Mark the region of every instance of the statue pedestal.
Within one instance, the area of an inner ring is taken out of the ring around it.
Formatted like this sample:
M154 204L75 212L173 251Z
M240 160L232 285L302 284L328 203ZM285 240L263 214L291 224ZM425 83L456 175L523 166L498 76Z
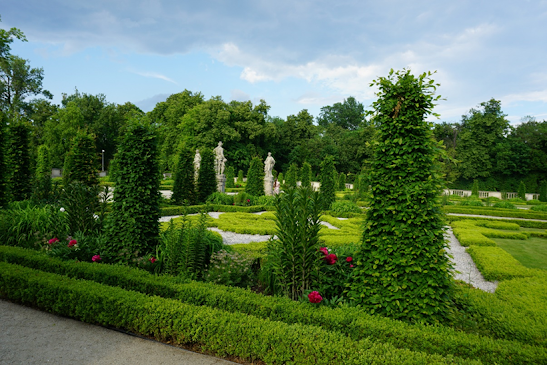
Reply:
M224 174L218 174L216 175L217 187L217 191L223 193L225 193L226 177Z
M266 196L272 196L273 194L273 190L274 178L273 176L269 177L267 175L264 179L264 191Z

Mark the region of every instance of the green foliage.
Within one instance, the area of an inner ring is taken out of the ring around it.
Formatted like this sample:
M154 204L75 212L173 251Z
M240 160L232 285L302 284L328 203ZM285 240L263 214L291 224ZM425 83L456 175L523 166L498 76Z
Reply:
M242 184L243 182L244 177L243 170L239 170L238 172L237 181L238 184Z
M36 162L36 166L34 184L33 195L32 193L33 200L45 202L49 201L52 192L51 167L49 154L49 150L46 145L41 145L38 149L38 153Z
M486 247L472 246L467 249L467 251L471 256L477 267L486 280L492 281L499 280L506 280L519 277L533 276L534 270L525 267L511 255L501 248L497 247Z
M326 210L330 208L331 204L334 202L336 197L335 192L337 184L334 179L336 171L334 164L334 156L326 155L321 164L320 183L320 188L321 204L322 208Z
M98 184L97 172L98 174L94 137L84 132L78 132L71 142L71 147L65 159L63 174L63 184L66 186L74 182L80 183L89 186L94 186Z
M508 201L498 201L500 202L496 202L493 206L495 208L513 209L517 209L515 205L514 205Z
M206 202L208 196L216 191L217 191L217 187L216 176L214 168L214 155L212 151L208 149L201 149L201 161L199 173L196 186L197 194L197 202L202 203Z
M275 217L277 240L270 241L268 248L268 259L272 264L272 269L278 285L282 293L292 299L297 300L309 290L313 290L314 276L317 272L321 255L319 251L320 209L319 194L310 188L289 188L285 193L278 196L275 203L276 210Z
M106 237L100 234L86 235L78 231L74 236L69 236L51 244L48 243L43 245L48 255L54 257L64 260L74 260L82 262L91 262L94 255L99 255L104 259L106 256L104 252L104 248L106 244ZM74 243L75 240L76 242L73 246L70 242Z
M233 205L234 203L234 196L225 194L225 193L216 192L212 194L207 198L207 202L208 204L221 205Z
M354 267L353 258L358 248L357 244L346 244L326 249L329 255L335 255L337 259L334 263L327 261L325 256L320 265L320 283L316 289L323 297L326 302L322 304L328 304L333 307L346 302L345 297L345 293L347 290L347 284L350 280Z
M248 194L256 196L260 196L264 195L264 173L262 160L258 157L254 157L251 161L249 169L247 175L247 181L245 191Z
M296 163L292 163L290 166L285 178L286 180L284 189L285 188L296 188L297 184L298 167Z
M116 174L116 186L114 193L111 213L109 215L109 250L114 254L119 254L119 260L127 262L131 257L138 257L154 251L158 242L159 230L158 220L160 215L159 204L159 168L158 163L156 137L154 132L145 119L130 125L120 146L117 156L118 170Z
M4 208L8 202L8 183L9 179L8 168L8 146L7 123L7 118L3 111L0 110L0 208Z
M519 198L525 201L526 201L526 187L524 181L521 181L519 185L519 187L517 195Z
M195 279L202 279L206 268L210 261L212 253L218 251L222 245L222 239L219 240L213 233L208 231L206 222L208 217L204 214L201 214L200 218L195 226L184 217L180 226L176 228L172 220L167 229L161 234L161 242L158 250L158 257L161 267L157 270L172 275L177 275L184 273L187 277L191 277Z
M74 235L78 232L87 235L95 231L101 229L101 218L94 213L99 211L99 205L98 196L100 191L98 186L91 186L78 182L74 182L64 187L61 197L61 204L67 215L67 221L69 228L69 234Z
M308 162L304 162L301 169L301 186L305 188L309 187L311 183L311 166Z
M183 204L190 205L195 203L195 192L194 169L193 160L194 154L192 150L184 148L180 151L176 167L174 183L172 191L171 201L178 205Z
M280 184L284 184L284 175L281 171L278 175L278 181Z
M442 326L428 326L410 325L403 322L366 314L362 309L349 307L334 309L323 306L315 308L306 303L292 301L283 297L257 295L247 290L203 283L186 282L167 276L154 276L144 271L118 265L100 265L83 262L66 262L53 258L49 258L37 252L15 248L0 246L0 260L42 270L41 272L33 271L31 275L46 282L59 284L65 280L60 276L50 277L43 271L80 279L76 285L88 285L88 280L107 285L103 288L108 291L110 287L118 287L128 291L176 299L180 302L198 306L216 308L227 312L230 318L241 313L248 318L260 318L292 324L317 326L307 329L317 335L316 329L320 327L343 334L354 341L371 337L385 346L451 357L453 363L472 363L475 359L485 363L515 364L526 363L543 363L547 357L547 350L515 341L497 340L484 336L469 334ZM512 338L516 335L521 341L541 344L545 343L544 331L529 314L513 308L516 303L507 303L490 293L472 289L463 288L464 292L459 298L463 299L468 308L479 313L496 334L504 338ZM520 288L517 299L526 298L524 305L529 306L530 293L537 292L538 286L518 282L511 286L507 285L505 292L512 292L514 287ZM16 273L8 278L4 273L14 273L13 268L20 267L12 265L5 271L5 263L0 269L3 285L13 284L13 289L21 290L20 279L13 283L13 278L20 278L30 271ZM17 292L10 288L9 292L13 301ZM75 305L70 296L66 296L68 305ZM81 308L90 308L84 297ZM82 289L82 295L89 295L89 288ZM501 282L498 291L502 290L508 282ZM137 315L142 319L145 313L140 311ZM97 290L96 294L101 295L105 290ZM213 314L201 318L214 318ZM96 295L92 290L91 298ZM39 302L50 303L46 300ZM380 362L385 363L384 357Z
M353 202L349 201L335 201L331 206L331 210L337 214L344 213L362 213L361 209L358 205Z
M360 304L370 312L408 321L442 321L449 307L452 287L451 269L443 227L445 223L438 199L444 187L438 159L442 152L440 145L433 138L431 126L425 119L430 114L438 97L433 96L436 87L428 72L416 77L407 70L390 73L387 78L381 77L372 84L379 86L378 100L372 104L376 112L374 119L379 127L374 159L371 166L370 175L373 196L365 220L362 245L356 255L356 266L348 296L356 304Z
M234 180L235 176L235 170L233 166L229 166L226 170L226 188L234 188L235 186Z
M477 199L478 195L477 196L471 195L471 197L463 199L464 200L460 201L459 205L464 206L478 206L480 207L484 206L481 200Z
M229 252L225 250L220 250L212 255L210 264L205 276L205 281L217 284L246 288L256 283L256 279L252 269L253 260L246 257L236 252Z
M346 174L342 173L340 173L339 180L338 190L342 191L346 190Z
M531 210L536 211L547 212L547 205L533 205L531 208Z
M479 195L479 183L477 179L475 179L473 185L472 190L472 194L470 195L477 197L478 199Z
M544 203L537 199L532 199L525 202L527 203L525 204L530 205L541 205Z
M10 144L8 165L9 167L9 190L12 199L16 201L24 200L30 197L32 186L32 178L30 156L30 127L22 122L10 124L9 129L9 136Z
M542 202L547 202L547 181L545 180L544 179L541 183L540 187L539 196L539 200Z

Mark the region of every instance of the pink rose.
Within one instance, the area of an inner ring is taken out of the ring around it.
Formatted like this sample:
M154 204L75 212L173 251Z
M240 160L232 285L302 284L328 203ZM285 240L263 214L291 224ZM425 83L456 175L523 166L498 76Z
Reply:
M51 239L48 241L48 245L49 243L50 245L54 243L59 242L59 239L55 237Z
M347 262L351 262L353 260L352 257L347 257L346 260Z
M337 256L334 254L330 254L326 256L325 259L329 265L331 265L335 264L337 260Z
M72 247L76 245L77 243L77 241L73 239L68 243L68 247Z
M312 291L308 296L310 302L313 303L320 303L322 300L323 299L321 295L316 291Z
M95 255L92 257L92 261L95 262L97 262L101 260L101 259L100 255Z

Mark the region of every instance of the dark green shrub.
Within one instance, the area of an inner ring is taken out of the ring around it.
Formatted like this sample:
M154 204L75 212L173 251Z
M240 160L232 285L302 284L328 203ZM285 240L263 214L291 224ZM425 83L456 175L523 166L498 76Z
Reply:
M78 231L74 236L69 236L51 244L48 243L44 245L46 248L46 253L50 256L59 258L65 260L76 260L82 262L92 262L93 256L98 255L104 260L107 255L105 252L106 241L107 239L105 235L98 234L90 235L86 235Z
M345 302L345 294L347 287L348 278L352 275L352 272L355 267L353 260L355 254L358 246L353 244L329 248L322 248L324 256L320 264L320 280L317 289L324 299L324 304L334 306ZM334 255L337 259L327 260L327 255Z
M344 173L340 173L339 178L339 183L338 190L343 191L346 189L346 175Z
M212 151L208 149L201 149L201 161L199 173L196 187L197 191L197 203L205 203L208 196L217 191L216 174L214 168L214 161L215 157Z
M320 187L321 205L324 210L330 209L331 204L335 201L336 195L335 196L336 184L334 178L336 171L334 164L334 157L328 154L323 160L321 164L320 183Z
M251 195L258 196L264 195L264 170L262 160L258 157L254 157L251 161L249 169L247 175L247 181L245 189L246 193Z
M336 201L331 204L331 211L335 212L336 214L343 213L362 213L363 211L358 205L351 201L345 200L341 200L343 201Z
M471 195L477 198L479 197L479 183L477 179L475 179L472 188L472 193Z
M240 170L238 171L237 182L238 184L242 184L244 179L244 174L242 170Z
M19 201L28 199L32 191L32 176L30 164L30 127L22 122L17 122L9 126L9 134L10 148L8 164L9 164L8 172L10 177L9 184L9 191L12 200Z
M517 191L517 196L522 200L526 201L526 187L524 181L521 181L519 185L518 192Z
M496 202L493 206L495 208L513 209L518 209L513 204L508 201L498 201L500 202Z
M407 70L391 72L387 78L381 77L372 83L379 88L377 101L372 104L375 111L374 119L378 127L374 156L369 175L372 196L364 224L363 241L354 259L356 263L348 298L370 312L408 321L443 321L450 305L453 281L450 273L451 267L444 235L445 220L437 197L441 195L444 185L441 168L438 162L444 150L434 139L431 124L424 119L433 112L434 102L441 96L433 97L436 87L428 72L416 77Z
M547 181L543 180L541 183L539 193L539 200L542 202L547 202Z
M100 191L98 186L88 186L79 182L73 182L66 186L61 196L61 204L66 213L69 230L69 234L74 235L78 232L88 235L96 230L100 230L100 221L99 216L94 213L100 210L98 196Z
M527 205L541 205L544 203L537 199L531 199L526 202Z
M473 195L469 198L466 198L459 203L460 205L465 206L481 206L482 208L483 204L482 201L478 199Z
M71 141L71 147L65 158L63 173L63 184L67 186L72 183L77 182L89 186L94 186L98 185L98 179L97 175L98 171L94 137L80 130Z
M287 188L296 188L297 184L297 181L298 167L296 163L292 163L290 166L285 178L286 179L285 186Z
M216 192L212 194L207 198L207 203L211 204L220 205L233 205L234 203L234 196L225 194L225 193Z
M301 169L301 186L305 188L310 186L311 182L311 166L308 162L304 162Z
M159 225L158 220L160 215L159 202L159 170L156 135L145 119L141 121L131 122L119 147L116 158L118 165L116 176L116 186L114 191L112 207L109 217L109 252L120 255L118 260L127 262L131 257L138 257L154 251L159 239Z
M6 207L8 200L8 182L9 178L8 169L8 148L7 121L7 117L1 109L0 112L0 208Z
M234 180L235 176L235 170L233 166L229 166L226 170L226 188L234 188L235 186Z
M320 201L319 194L310 188L288 188L286 192L276 197L275 205L276 209L275 217L277 240L270 241L268 245L268 255L267 260L270 264L272 272L282 293L292 299L297 300L308 291L314 290L314 277L317 273L322 254L319 251L319 238L318 234L321 227L320 220Z
M205 276L205 281L217 284L246 288L256 284L256 279L252 268L253 260L242 255L236 252L229 252L223 249L215 253L211 256L211 261Z
M50 198L52 191L51 168L52 168L49 155L49 150L46 145L41 145L38 149L36 164L35 176L34 183L34 187L32 197L34 201L43 202L48 202Z
M180 205L184 204L187 205L191 205L195 203L195 193L194 168L193 162L194 154L192 150L184 148L179 152L178 161L176 166L175 177L172 192L171 201L176 204Z
M531 210L536 211L547 212L547 205L533 205L531 208Z
M234 196L233 195L235 205L240 206L248 206L257 205L257 200L258 200L256 196L249 194L245 192L239 192L239 193Z
M284 175L281 171L278 175L278 180L281 185L285 184L284 183Z

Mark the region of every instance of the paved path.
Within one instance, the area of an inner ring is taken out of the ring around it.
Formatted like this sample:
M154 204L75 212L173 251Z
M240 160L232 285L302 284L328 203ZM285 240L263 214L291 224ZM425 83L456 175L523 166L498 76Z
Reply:
M236 364L225 360L189 351L154 341L142 338L33 309L2 300L0 300L0 364L112 364L119 365L154 364L205 365Z

